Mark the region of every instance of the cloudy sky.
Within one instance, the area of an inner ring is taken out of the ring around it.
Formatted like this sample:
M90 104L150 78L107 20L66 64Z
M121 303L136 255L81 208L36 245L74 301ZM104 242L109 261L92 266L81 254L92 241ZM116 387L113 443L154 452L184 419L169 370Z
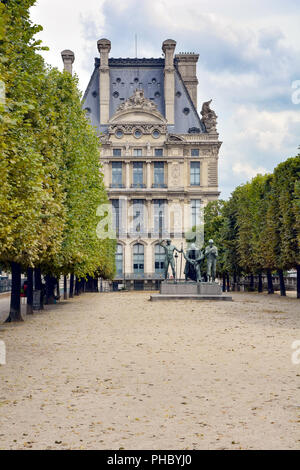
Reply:
M96 41L104 36L112 41L111 57L135 57L135 33L138 37L138 57L161 57L161 42L169 37L177 41L176 52L196 52L200 54L198 66L198 101L200 109L203 101L213 98L212 107L218 115L218 129L223 143L220 153L220 181L221 197L227 198L235 187L258 173L270 172L279 162L297 154L300 143L300 35L299 28L300 0L90 0L38 0L32 11L32 20L43 26L44 30L39 36L51 51L43 53L46 61L52 65L62 68L60 53L63 49L73 49L76 57L74 69L79 77L81 90L85 90L94 67L94 57L98 56Z

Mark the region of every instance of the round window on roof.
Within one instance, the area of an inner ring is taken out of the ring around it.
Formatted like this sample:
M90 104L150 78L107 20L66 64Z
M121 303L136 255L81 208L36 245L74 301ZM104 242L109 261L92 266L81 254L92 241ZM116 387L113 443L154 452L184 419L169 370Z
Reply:
M115 98L118 98L119 96L119 94L116 90L113 94L114 99Z
M153 138L157 139L157 138L161 137L159 136L161 135L159 130L155 129L152 133Z
M190 109L186 107L183 109L183 113L186 115L188 115L190 113Z
M134 132L134 137L138 139L142 136L142 133L140 129L136 129Z
M137 83L139 82L139 78L137 76L135 79L134 77L134 82Z
M160 93L158 91L154 94L155 98L159 98L160 97Z
M89 107L85 107L87 108L84 108L84 111L88 114L92 113L91 112L91 109Z
M152 82L154 85L157 81L156 78L152 78Z
M177 98L181 97L181 92L179 91L176 92L176 97L179 97Z
M97 91L93 91L92 94L93 97L96 98L98 94Z
M119 78L116 78L116 82L119 83L121 82L121 78L117 77Z
M118 138L122 138L123 136L123 131L121 129L117 129L115 133L115 136Z

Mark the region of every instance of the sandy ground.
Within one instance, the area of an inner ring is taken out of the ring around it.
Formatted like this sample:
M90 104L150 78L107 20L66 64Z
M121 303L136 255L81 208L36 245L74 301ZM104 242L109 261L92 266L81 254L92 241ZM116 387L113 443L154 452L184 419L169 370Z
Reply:
M149 292L86 294L71 301L61 303L42 313L36 314L20 324L4 324L0 326L0 340L5 341L7 348L7 364L0 367L0 449L264 449L300 449L300 366L292 363L292 342L300 339L300 303L297 299L254 294L233 294L234 302L210 302L182 301L155 303L148 302Z

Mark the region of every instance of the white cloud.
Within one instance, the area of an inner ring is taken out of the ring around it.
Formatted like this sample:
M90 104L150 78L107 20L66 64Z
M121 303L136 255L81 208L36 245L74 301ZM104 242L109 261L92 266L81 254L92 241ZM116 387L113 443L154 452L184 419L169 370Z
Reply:
M240 128L236 139L245 141L248 140L254 141L259 149L264 150L274 149L276 151L280 151L284 152L284 143L286 139L290 137L290 127L296 123L300 123L300 115L299 111L279 111L277 112L261 111L252 106L248 107L244 106L240 106L236 111L235 116L235 120L239 127Z
M286 158L297 153L300 131L300 105L293 104L291 97L293 91L291 87L292 81L300 80L299 21L300 4L295 0L243 0L243 9L239 0L151 0L80 0L39 0L36 6L32 8L32 18L45 29L40 35L44 43L50 47L50 51L43 54L48 62L62 69L60 53L64 49L72 49L75 53L74 71L79 75L81 89L85 90L94 66L94 57L98 56L97 39L107 36L112 42L111 57L134 57L134 33L138 34L138 57L161 57L161 42L170 36L177 41L177 51L194 51L200 54L198 69L199 86L198 91L199 109L202 102L213 97L213 106L218 116L218 127L223 144L220 153L220 187L223 197L227 197L235 186L252 177L258 172L272 171L273 167Z
M234 174L240 176L244 178L249 179L253 178L257 173L263 174L267 173L267 170L263 167L254 167L250 165L250 164L237 162L233 165L232 169Z

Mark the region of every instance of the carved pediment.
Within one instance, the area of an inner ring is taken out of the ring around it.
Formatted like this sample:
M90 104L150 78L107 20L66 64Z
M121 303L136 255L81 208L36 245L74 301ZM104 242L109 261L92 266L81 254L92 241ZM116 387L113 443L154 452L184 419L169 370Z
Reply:
M145 98L143 90L136 89L132 96L123 103L120 104L115 113L109 121L110 124L123 123L141 123L166 124L166 120L158 110L156 104L149 99Z

